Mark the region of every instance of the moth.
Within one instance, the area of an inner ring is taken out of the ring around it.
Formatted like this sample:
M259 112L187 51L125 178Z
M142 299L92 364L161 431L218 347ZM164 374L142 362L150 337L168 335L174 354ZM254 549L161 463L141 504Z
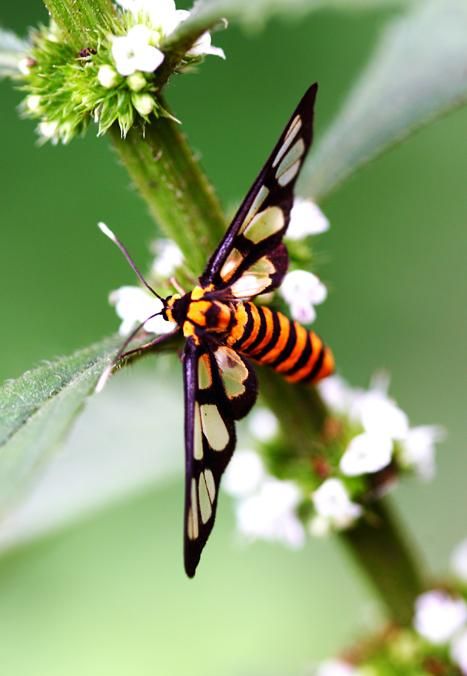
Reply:
M187 575L193 578L203 550L214 524L221 478L232 456L236 443L235 422L247 415L257 398L257 380L252 363L267 365L291 382L314 383L334 372L333 354L317 334L265 305L256 305L252 300L279 287L288 267L287 250L282 240L287 229L294 197L294 187L312 140L313 114L318 84L313 84L304 95L214 253L195 287L189 293L179 293L163 298L149 286L122 244L108 228L101 223L101 229L117 244L144 285L161 300L163 307L159 314L177 325L175 330L133 350L124 351L144 324L140 325L128 338L111 364L102 375L98 385L100 390L117 363L152 349L177 334L182 334L185 339L183 355L185 414L185 455L184 564Z

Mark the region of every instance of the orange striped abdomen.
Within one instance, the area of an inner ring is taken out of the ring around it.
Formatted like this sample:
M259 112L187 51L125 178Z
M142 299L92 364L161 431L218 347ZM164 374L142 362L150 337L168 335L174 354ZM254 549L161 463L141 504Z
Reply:
M334 369L334 358L329 348L325 346L317 334L308 330L296 321L291 321L283 314L262 306L257 306L249 301L236 306L236 320L227 342L231 346L240 353L262 364L267 364L280 373L290 382L316 382L331 374Z

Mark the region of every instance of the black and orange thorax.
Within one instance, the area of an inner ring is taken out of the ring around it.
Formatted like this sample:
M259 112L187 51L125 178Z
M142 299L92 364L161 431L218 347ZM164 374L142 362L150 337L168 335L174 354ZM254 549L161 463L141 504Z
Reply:
M291 320L280 312L252 302L212 300L205 296L213 290L209 288L196 287L192 292L182 297L174 296L168 301L166 312L167 319L174 321L181 327L185 338L192 337L197 342L208 333L216 334L219 341L230 347L242 355L248 357L261 364L268 365L281 374L290 382L317 382L334 371L334 359L332 353L315 332L307 329L299 323Z

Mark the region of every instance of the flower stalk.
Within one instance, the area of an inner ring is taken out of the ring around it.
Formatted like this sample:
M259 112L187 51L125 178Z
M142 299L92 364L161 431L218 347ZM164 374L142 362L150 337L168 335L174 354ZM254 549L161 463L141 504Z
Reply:
M110 130L113 143L119 157L148 206L152 215L166 236L172 238L182 250L194 278L200 274L210 253L215 249L226 227L224 216L213 189L200 168L185 138L176 122L168 117L149 122L145 127L134 126L123 140L116 124ZM348 546L360 567L374 583L390 617L394 622L405 625L412 617L414 599L421 590L422 584L414 561L387 504L377 504L373 510L376 520L374 526L364 522L341 536ZM298 456L312 459L326 436L326 424L331 417L318 393L313 389L300 386L291 387L273 372L261 372L261 392L281 423L286 438ZM105 29L113 24L111 0L44 0L53 18L65 32L73 46L79 49L90 46L85 41L91 40L97 26Z

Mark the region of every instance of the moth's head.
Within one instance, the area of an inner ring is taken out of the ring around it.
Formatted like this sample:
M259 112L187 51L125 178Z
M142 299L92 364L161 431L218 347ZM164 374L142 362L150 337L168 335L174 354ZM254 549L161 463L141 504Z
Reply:
M166 320L174 322L180 326L185 321L192 294L188 293L183 295L177 294L167 297L164 301L164 309L162 315Z

